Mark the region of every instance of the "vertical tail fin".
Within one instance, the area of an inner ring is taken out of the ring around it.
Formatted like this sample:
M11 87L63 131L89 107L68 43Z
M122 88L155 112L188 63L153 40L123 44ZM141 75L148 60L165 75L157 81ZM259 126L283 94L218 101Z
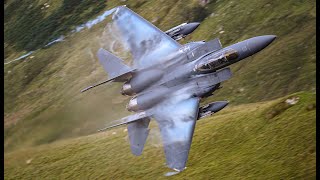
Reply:
M150 129L148 129L148 128L150 121L150 114L147 112L138 112L140 113L133 114L116 121L116 124L113 125L99 130L100 131L104 131L108 129L122 125L127 124L128 133L130 144L131 151L134 155L138 156L142 154L146 140L149 134Z
M129 123L127 127L128 129L128 135L129 137L131 150L132 154L136 155L137 156L141 155L144 148L145 143L149 133L150 129L148 129L150 118L146 117L138 121L136 121Z
M104 49L100 48L97 53L98 58L105 71L107 72L109 80L110 79L111 79L127 73L132 71L134 70L122 62L124 61L111 53Z

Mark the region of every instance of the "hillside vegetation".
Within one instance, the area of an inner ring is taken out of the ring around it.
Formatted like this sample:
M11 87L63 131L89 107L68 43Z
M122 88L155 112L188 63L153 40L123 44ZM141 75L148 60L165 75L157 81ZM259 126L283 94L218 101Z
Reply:
M315 1L279 0L263 0L257 1L241 0L237 1L219 0L213 0L202 8L197 0L180 1L162 0L93 1L41 0L29 1L7 0L5 4L5 63L31 50L35 51L31 57L5 65L4 70L4 121L5 125L4 140L5 151L9 152L21 148L49 143L60 139L69 138L92 134L112 120L117 119L127 114L125 107L129 97L124 97L119 94L121 84L114 84L103 86L82 94L80 90L89 85L107 78L96 57L96 53L99 48L110 46L104 35L106 22L101 23L93 27L74 34L69 34L75 27L116 6L125 4L129 7L164 31L186 21L202 21L197 30L180 43L185 43L189 41L208 40L218 37L224 46L255 36L269 34L274 34L279 37L268 47L256 55L236 64L231 66L233 78L222 84L223 88L217 91L215 95L207 99L203 103L215 100L230 100L230 106L246 103L250 103L268 100L283 96L300 91L315 91L315 55L316 49L315 16ZM64 41L45 48L41 47L61 34L68 36ZM41 10L45 3L51 6Z
M315 109L316 105L314 93L297 93L275 100L228 107L215 115L201 120L197 123L187 165L187 170L169 178L172 179L306 179L316 179L316 113ZM108 131L78 138L57 141L48 145L43 145L16 151L5 154L4 163L4 169L5 179L59 179L168 179L163 175L170 170L164 166L165 159L156 125L152 123L152 129L148 138L145 149L142 155L138 157L133 156L130 152L125 126ZM287 104L288 99L297 101L292 105Z

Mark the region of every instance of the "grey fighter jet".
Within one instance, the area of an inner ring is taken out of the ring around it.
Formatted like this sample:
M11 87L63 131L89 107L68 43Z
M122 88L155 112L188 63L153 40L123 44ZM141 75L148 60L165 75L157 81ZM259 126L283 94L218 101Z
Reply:
M149 123L152 117L158 124L162 138L166 159L166 163L168 167L179 172L185 169L195 127L197 120L213 114L224 108L229 103L226 101L219 101L200 107L198 102L202 99L212 95L215 90L219 89L222 82L228 80L232 75L228 66L246 58L260 51L270 44L277 37L273 35L267 35L254 37L223 48L220 42L217 38L207 42L202 41L196 42L192 42L182 45L137 14L123 5L115 8L112 14L112 22L120 33L121 39L128 47L133 59L133 64L131 67L125 64L123 60L104 49L100 49L97 53L98 58L108 75L109 79L105 81L82 90L84 91L108 82L117 82L124 83L121 92L122 95L133 96L127 106L128 110L136 113L116 121L115 125L100 130L102 130L121 125L127 125L130 144L132 153L137 156L141 155L149 132Z

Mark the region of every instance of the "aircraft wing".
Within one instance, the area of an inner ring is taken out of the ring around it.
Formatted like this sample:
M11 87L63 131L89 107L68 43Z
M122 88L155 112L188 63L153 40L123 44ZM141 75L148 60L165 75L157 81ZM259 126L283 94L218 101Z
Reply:
M194 97L180 101L176 103L165 103L160 105L154 112L153 118L154 117L158 123L163 142L166 159L167 166L177 171L181 171L185 169L191 144L197 118L199 106L199 98Z
M131 10L123 6L119 6L114 13L112 17L113 24L120 33L121 34L121 38L128 47L133 57L134 63L135 68L140 67L144 67L158 63L162 61L163 57L169 54L177 51L181 46L181 45L159 29L155 26Z

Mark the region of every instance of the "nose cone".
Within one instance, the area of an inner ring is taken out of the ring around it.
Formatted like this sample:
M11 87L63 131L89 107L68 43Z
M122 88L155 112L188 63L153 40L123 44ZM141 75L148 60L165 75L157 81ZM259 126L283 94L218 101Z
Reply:
M269 45L276 37L275 35L266 35L262 36L259 36L252 38L248 40L248 45L250 50L252 54L256 53L260 51Z

